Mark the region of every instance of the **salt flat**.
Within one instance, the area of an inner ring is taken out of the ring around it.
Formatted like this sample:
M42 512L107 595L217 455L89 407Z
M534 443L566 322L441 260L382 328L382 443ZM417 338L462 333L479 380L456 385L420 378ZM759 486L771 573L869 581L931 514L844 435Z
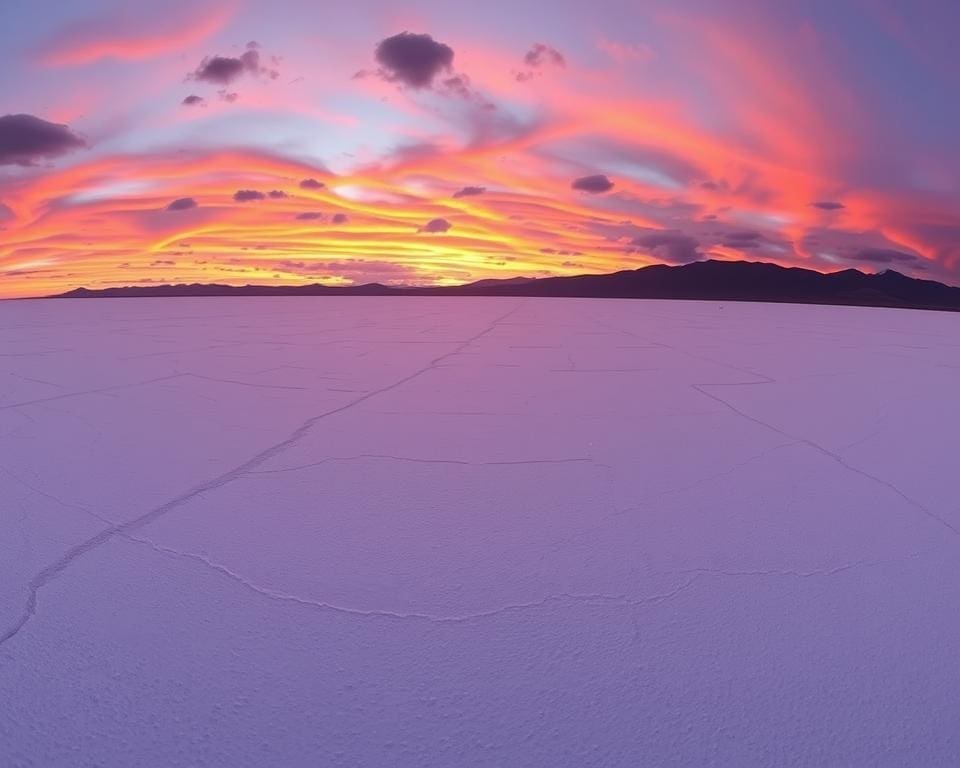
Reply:
M960 485L960 315L898 310L692 302L437 298L215 299L0 302L0 766L63 766L943 766L960 764Z

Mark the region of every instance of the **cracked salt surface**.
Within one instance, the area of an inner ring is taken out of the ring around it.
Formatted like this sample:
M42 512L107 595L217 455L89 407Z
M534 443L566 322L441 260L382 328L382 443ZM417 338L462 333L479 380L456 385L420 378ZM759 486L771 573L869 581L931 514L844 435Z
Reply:
M0 766L324 766L960 765L960 682L956 658L960 583L960 506L955 479L960 420L953 405L960 380L960 315L890 310L691 302L502 299L226 299L0 302Z

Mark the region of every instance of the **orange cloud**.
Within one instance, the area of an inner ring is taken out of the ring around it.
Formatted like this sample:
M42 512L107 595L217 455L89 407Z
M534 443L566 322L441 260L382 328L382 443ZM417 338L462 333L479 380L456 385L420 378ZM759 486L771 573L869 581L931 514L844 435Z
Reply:
M401 264L403 280L417 274L421 282L453 282L518 273L538 274L605 269L620 263L609 254L607 239L573 222L594 220L597 213L575 198L565 182L544 180L535 186L505 171L494 175L498 187L528 188L524 193L489 190L481 197L453 198L449 189L411 193L408 178L428 172L435 159L422 166L333 177L320 169L263 153L233 151L185 156L111 156L24 180L16 193L15 217L0 247L0 269L7 294L46 294L78 284L95 285L140 281L145 275L167 281L264 280L269 282L302 281L304 274L320 275L309 263L335 264L347 259L367 259ZM238 189L285 191L286 195L237 204L233 196ZM460 161L487 181L484 165L469 152ZM298 182L307 176L326 180L325 188L302 190ZM424 233L425 224L440 218L451 223L449 230ZM558 267L554 253L576 254L576 266ZM264 268L264 259L299 264L294 270ZM172 200L191 197L197 206L168 208ZM121 180L142 179L142 186L125 187ZM302 212L320 212L317 219L298 219ZM350 273L357 279L366 273L354 265ZM362 189L378 191L374 195L358 193ZM446 186L444 178L433 183Z

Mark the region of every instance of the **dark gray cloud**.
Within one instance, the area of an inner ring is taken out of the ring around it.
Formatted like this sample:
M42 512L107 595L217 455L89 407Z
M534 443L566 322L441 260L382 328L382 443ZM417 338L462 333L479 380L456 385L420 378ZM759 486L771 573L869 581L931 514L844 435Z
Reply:
M349 219L347 215L342 213L336 213L331 219L332 224L342 224L347 223Z
M323 218L323 214L319 212L305 212L295 215L296 220L318 220Z
M486 188L479 186L466 186L453 193L452 197L457 198L480 195L486 192Z
M614 187L614 183L605 175L597 174L578 178L571 183L572 189L594 193L599 193L608 191Z
M0 202L0 223L11 220L15 218L13 211L6 205Z
M255 190L239 190L233 194L234 200L238 202L246 202L265 199L266 196L262 192Z
M556 49L542 43L535 43L526 53L523 58L523 62L527 69L513 72L515 79L519 82L526 82L541 74L539 70L545 65L551 65L563 68L566 64L565 56Z
M63 155L75 149L85 147L86 143L65 125L53 123L28 114L9 114L0 117L0 165L9 165L30 166L43 159L52 159Z
M185 106L202 106L206 103L204 98L200 96L196 95L189 95L183 99L181 103Z
M315 190L324 188L325 184L313 178L307 178L300 181L299 186L303 189L313 189Z
M529 67L534 68L538 68L546 63L550 63L562 67L566 65L565 57L556 49L542 43L535 43L531 48L524 56L524 63Z
M700 188L723 195L743 198L758 204L766 204L774 197L775 189L764 185L760 176L755 170L747 170L735 184L725 179L708 180L700 182Z
M441 83L442 87L441 90L446 93L456 95L465 99L470 99L477 98L478 94L471 87L469 78L465 75L459 74L452 77L443 79Z
M272 199L283 199L288 197L287 193L281 190L273 190L268 193L268 196Z
M735 231L724 232L721 242L723 246L742 250L758 246L763 240L761 233L754 231Z
M186 197L177 199L171 202L166 208L167 211L180 211L187 210L198 207L197 201L191 197Z
M810 204L811 206L822 210L831 211L842 209L846 207L843 203L835 201L818 201Z
M205 58L193 74L194 79L221 85L227 85L234 81L246 72L255 71L259 68L259 54L255 51L250 51L237 58L231 57L214 56Z
M899 264L912 270L924 270L926 260L905 250L898 244L876 233L844 230L824 226L808 228L798 243L800 252L809 254L821 264L818 268L836 269L843 263L888 265ZM936 267L936 259L929 264Z
M875 263L902 263L913 262L917 260L916 256L912 254L894 249L884 248L864 248L852 255L855 260Z
M454 57L454 50L446 45L435 40L428 34L414 34L406 31L380 41L375 50L375 58L380 67L378 74L389 82L396 82L415 89L429 88L440 73L451 71Z
M424 226L419 228L418 232L431 233L444 233L451 229L452 225L450 222L443 218L434 218L427 222Z
M688 263L702 258L702 254L698 251L700 243L697 239L680 231L674 230L665 230L663 231L653 231L636 237L631 241L631 245L636 248L647 252L664 261L676 263Z
M275 69L262 66L259 45L255 42L249 42L244 53L237 57L231 57L215 55L204 58L196 70L189 75L190 79L206 82L225 87L245 75L264 76L275 79L279 76L279 72ZM272 60L275 65L277 61L275 57Z

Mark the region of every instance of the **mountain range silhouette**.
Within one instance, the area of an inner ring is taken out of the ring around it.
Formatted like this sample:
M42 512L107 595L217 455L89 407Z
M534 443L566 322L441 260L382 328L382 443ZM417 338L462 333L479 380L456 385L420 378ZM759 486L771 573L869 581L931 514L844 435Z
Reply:
M874 274L849 269L826 274L802 268L787 268L763 262L705 260L679 266L655 265L607 274L536 278L487 279L459 286L389 286L377 283L343 287L315 283L294 286L199 284L133 286L98 289L78 288L51 298L250 296L406 296L412 295L565 297L708 300L822 304L960 311L960 288L934 281L912 278L890 269Z

